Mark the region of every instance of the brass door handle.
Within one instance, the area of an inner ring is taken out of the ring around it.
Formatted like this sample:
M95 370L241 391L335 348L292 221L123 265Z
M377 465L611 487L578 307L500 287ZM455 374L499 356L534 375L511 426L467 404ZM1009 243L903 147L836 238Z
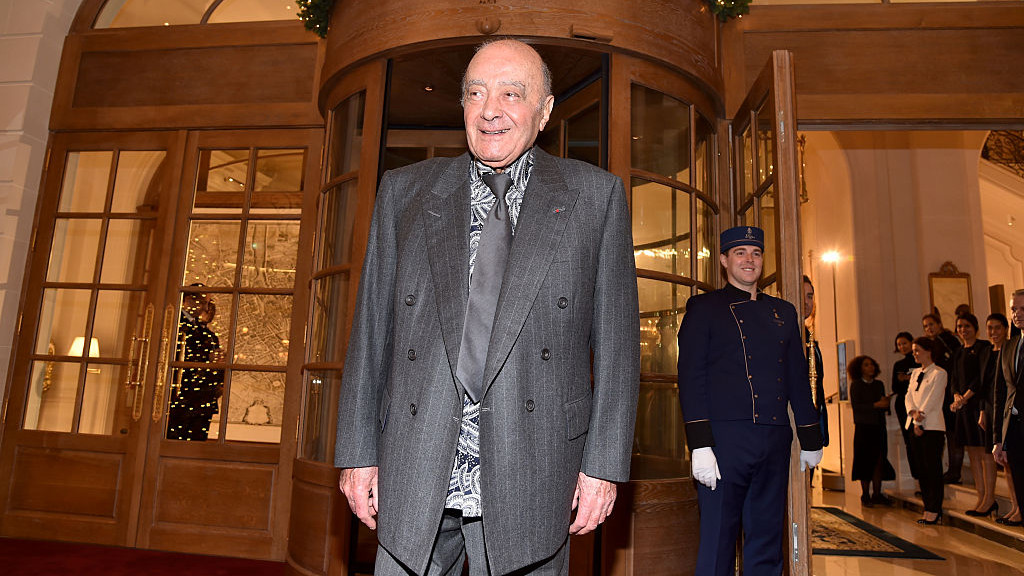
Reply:
M164 397L169 367L169 359L172 347L171 340L175 324L175 309L173 305L168 305L165 309L160 342L160 357L158 363L152 414L153 422L159 422L163 414Z
M141 417L145 386L145 377L148 370L150 347L150 334L152 327L152 322L155 310L151 302L146 308L141 332L142 336L133 335L131 340L128 370L128 378L125 384L129 395L129 404L132 409L132 421L138 421ZM136 355L136 343L140 343L137 358Z

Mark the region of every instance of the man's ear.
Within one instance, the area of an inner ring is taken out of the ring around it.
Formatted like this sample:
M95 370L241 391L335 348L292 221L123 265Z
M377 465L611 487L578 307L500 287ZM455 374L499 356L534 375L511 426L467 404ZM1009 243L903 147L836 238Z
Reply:
M726 254L722 253L719 256L721 265L723 268L727 268L728 259Z
M548 122L553 109L554 99L554 95L548 95L542 104L542 117L539 126L539 131L543 130Z

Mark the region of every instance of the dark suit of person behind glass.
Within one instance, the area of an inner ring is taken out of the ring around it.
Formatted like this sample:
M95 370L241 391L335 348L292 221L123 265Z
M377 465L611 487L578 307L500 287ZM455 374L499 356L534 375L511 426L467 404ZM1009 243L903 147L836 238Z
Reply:
M746 576L779 575L782 569L783 532L792 437L789 413L791 405L802 450L820 451L822 444L818 413L811 399L807 361L803 349L800 317L791 303L759 292L753 301L751 294L728 283L724 288L689 299L679 335L679 391L689 449L712 447L722 476L715 489L697 484L700 513L700 538L696 575L733 575L736 541L741 527L744 532L743 566Z
M997 376L997 387L1005 387L1006 393L1001 419L1001 448L1006 454L1007 463L1011 469L1015 492L1019 497L1024 494L1024 426L1021 421L1024 414L1024 394L1020 394L1024 383L1024 345L1020 333L1003 345L1000 357L1001 369Z

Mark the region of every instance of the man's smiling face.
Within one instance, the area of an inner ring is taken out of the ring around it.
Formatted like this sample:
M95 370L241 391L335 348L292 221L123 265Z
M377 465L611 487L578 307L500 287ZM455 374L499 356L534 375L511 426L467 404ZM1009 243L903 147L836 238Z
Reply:
M763 254L761 249L755 246L740 246L729 249L727 253L720 255L720 262L725 269L729 282L739 288L750 291L755 288L762 271L763 263Z
M531 146L548 121L553 104L553 96L545 93L542 61L535 51L523 44L512 41L500 41L485 46L473 58L466 71L463 89L464 118L469 150L476 159L493 168L502 168L509 165Z

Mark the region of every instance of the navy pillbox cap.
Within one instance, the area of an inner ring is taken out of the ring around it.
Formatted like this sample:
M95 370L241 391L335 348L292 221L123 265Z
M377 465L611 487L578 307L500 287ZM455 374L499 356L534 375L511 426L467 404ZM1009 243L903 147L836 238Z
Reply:
M722 232L720 236L720 249L721 253L725 254L732 248L739 246L753 246L763 250L764 248L764 231L760 228L752 226L741 226L728 229Z

